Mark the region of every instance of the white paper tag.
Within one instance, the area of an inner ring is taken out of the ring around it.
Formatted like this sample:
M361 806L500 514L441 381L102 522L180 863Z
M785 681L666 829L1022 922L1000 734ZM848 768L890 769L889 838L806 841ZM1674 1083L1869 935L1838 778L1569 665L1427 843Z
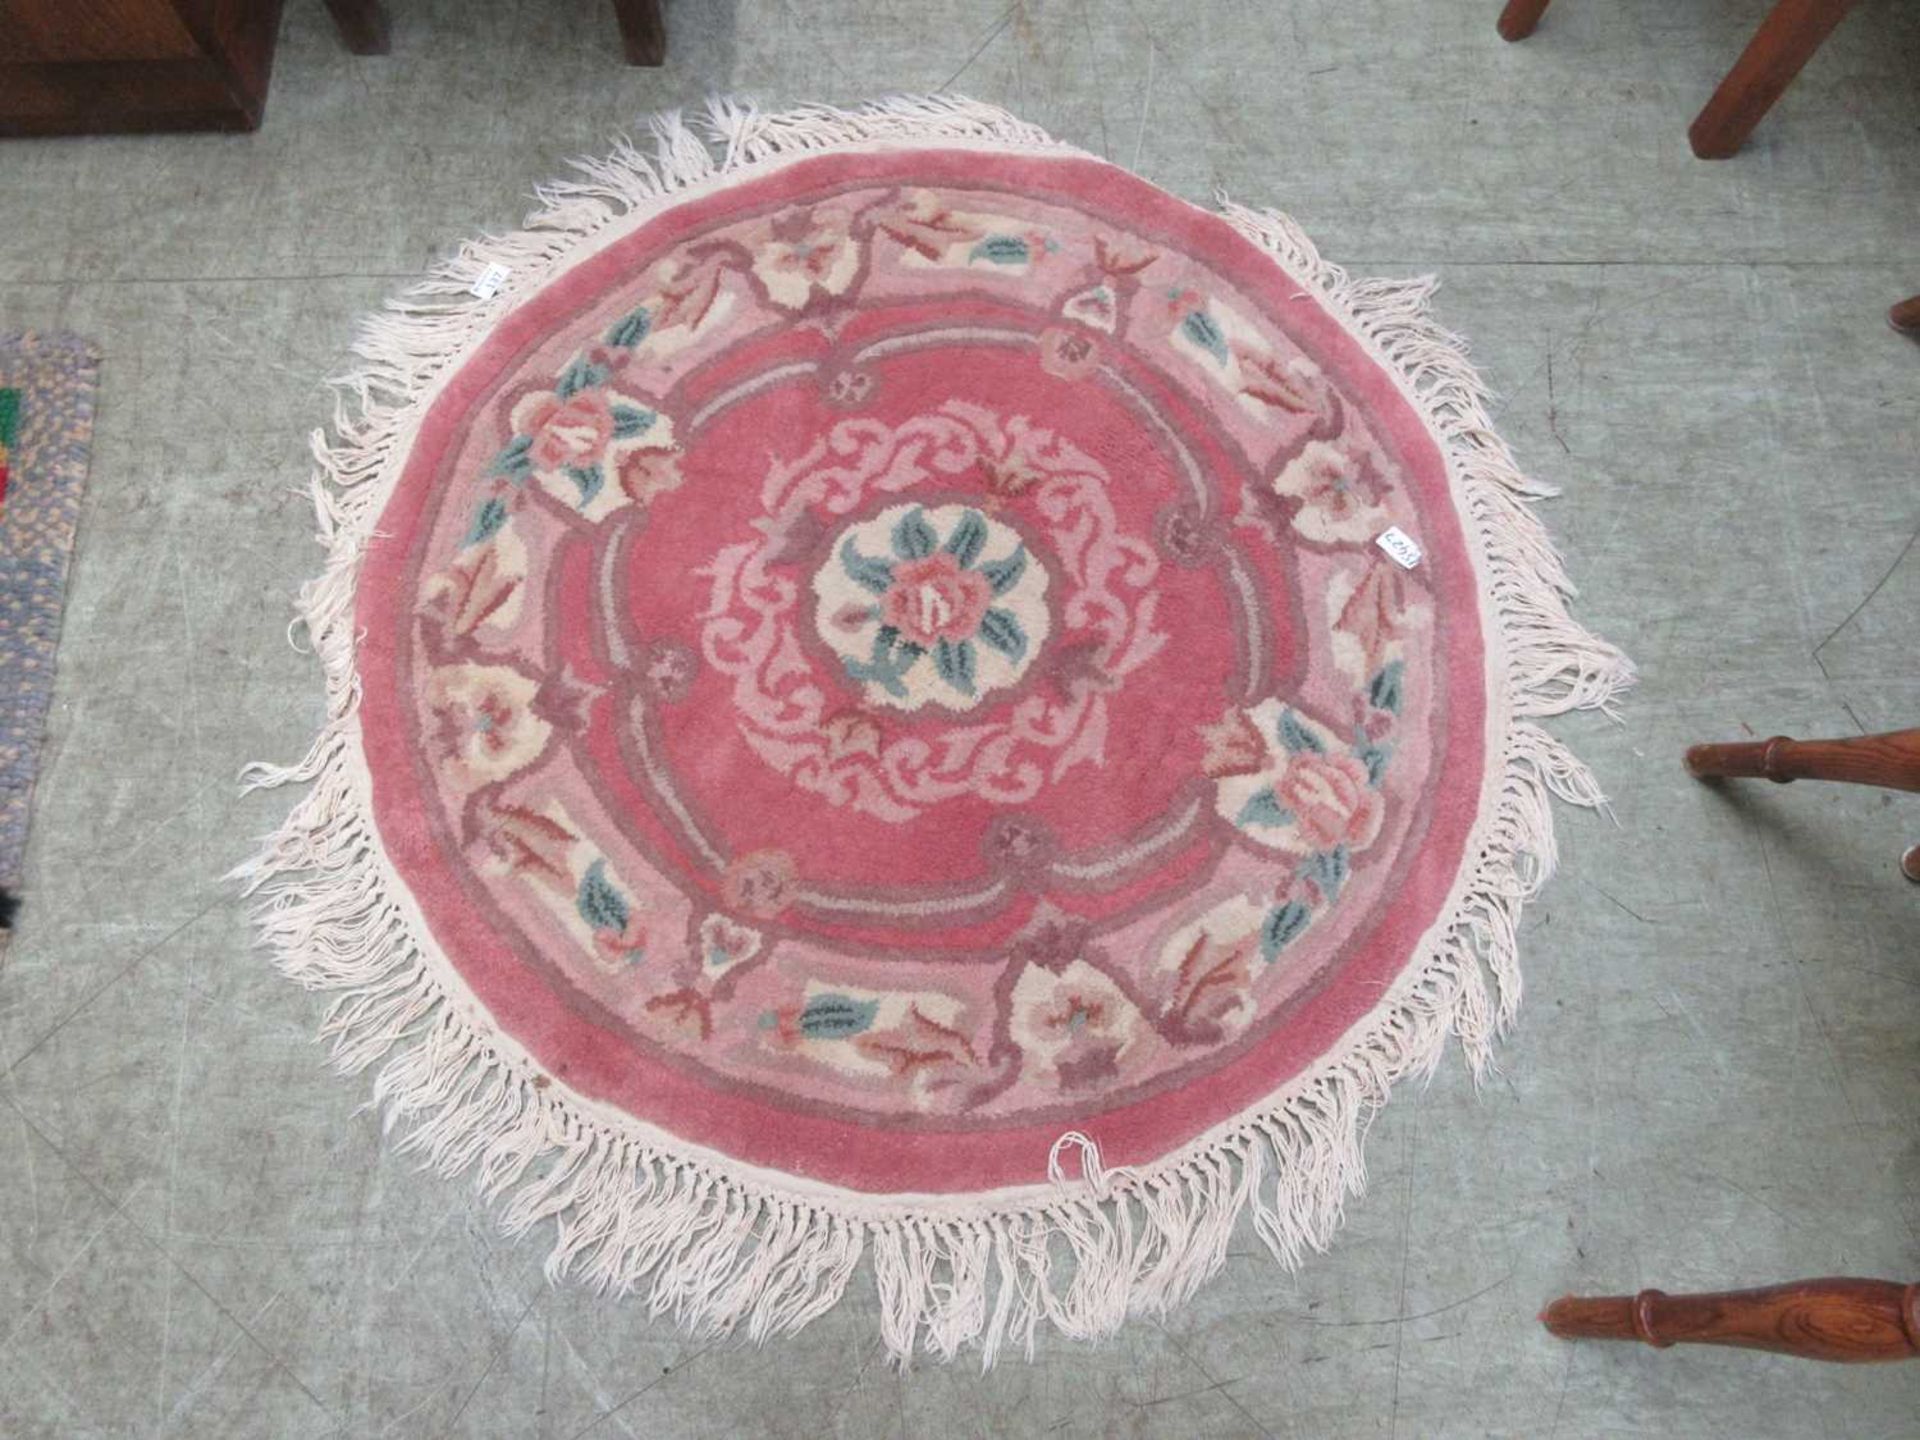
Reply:
M1403 568L1410 570L1419 564L1423 556L1421 548L1413 539L1397 526L1392 526L1376 537L1376 545Z
M497 261L488 264L471 286L470 293L478 299L491 299L496 295L510 275L509 269Z

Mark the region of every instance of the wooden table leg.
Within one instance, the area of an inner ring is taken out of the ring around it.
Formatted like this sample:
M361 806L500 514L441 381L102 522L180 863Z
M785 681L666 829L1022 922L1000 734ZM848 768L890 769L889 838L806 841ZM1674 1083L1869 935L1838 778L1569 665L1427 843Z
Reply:
M1895 328L1905 331L1920 333L1920 294L1892 306L1889 315L1890 320Z
M661 0L614 0L614 6L620 27L627 63L638 66L657 67L664 64L667 45L667 34Z
M1858 1363L1907 1359L1920 1353L1920 1286L1856 1278L1825 1278L1741 1291L1678 1296L1647 1289L1634 1296L1564 1297L1551 1303L1539 1318L1550 1332L1565 1339L1639 1340L1661 1349L1677 1343L1700 1343L1766 1350L1819 1360Z
M1697 157L1714 159L1732 156L1851 7L1854 0L1779 0L1688 131L1692 148Z
M390 53L389 20L381 0L325 0L348 51L361 55L384 55Z
M1510 42L1522 40L1533 32L1551 0L1508 0L1497 23L1497 29L1502 38Z
M1696 778L1764 778L1780 783L1809 779L1861 784L1920 792L1920 729L1838 739L1798 741L1781 736L1762 741L1695 745L1685 752L1685 768Z

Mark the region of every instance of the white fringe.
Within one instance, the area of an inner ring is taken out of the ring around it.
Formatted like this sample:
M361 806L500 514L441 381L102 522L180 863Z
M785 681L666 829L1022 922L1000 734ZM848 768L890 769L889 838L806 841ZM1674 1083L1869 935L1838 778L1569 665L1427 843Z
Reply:
M941 96L890 99L849 111L814 106L775 114L716 100L704 125L720 157L674 113L652 120L653 156L627 142L537 193L543 207L516 233L471 242L363 326L356 369L338 380L333 433L315 432L313 495L327 566L300 594L297 614L326 670L329 720L309 754L293 767L250 766L248 785L311 784L263 852L234 873L264 898L257 923L279 969L306 987L335 992L322 1031L343 1071L380 1065L373 1093L400 1145L446 1176L471 1170L513 1234L556 1220L549 1276L578 1275L603 1292L645 1291L650 1309L705 1337L741 1331L754 1340L795 1331L838 1301L863 1254L873 1259L885 1349L902 1363L919 1349L944 1359L976 1345L986 1366L1010 1346L1030 1357L1043 1320L1076 1339L1105 1337L1131 1315L1165 1313L1220 1269L1240 1212L1288 1268L1329 1243L1348 1197L1364 1188L1361 1136L1397 1078L1432 1071L1452 1033L1479 1077L1521 999L1515 940L1521 907L1554 869L1549 793L1580 806L1605 803L1589 771L1532 720L1577 708L1606 708L1634 676L1627 658L1569 618L1570 581L1527 501L1552 492L1523 475L1493 427L1463 344L1429 318L1433 280L1357 281L1324 260L1285 216L1227 205L1226 219L1265 249L1394 372L1442 445L1474 539L1506 686L1494 703L1504 757L1447 912L1399 983L1321 1064L1245 1115L1147 1169L1105 1170L1090 1139L1069 1133L1053 1149L1049 1184L987 1196L875 1199L742 1167L567 1092L480 1017L379 849L354 715L359 693L351 620L359 560L423 414L440 385L507 311L586 255L699 188L825 149L939 141L997 150L1073 152L998 108ZM475 299L468 287L496 262L510 277L493 299ZM1061 1167L1067 1149L1079 1152L1079 1179Z

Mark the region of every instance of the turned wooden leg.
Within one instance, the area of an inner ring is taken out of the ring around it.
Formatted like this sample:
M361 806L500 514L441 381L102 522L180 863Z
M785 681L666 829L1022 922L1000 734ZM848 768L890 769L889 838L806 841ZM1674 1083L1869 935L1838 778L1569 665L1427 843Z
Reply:
M1692 148L1697 157L1714 159L1732 156L1851 7L1854 0L1779 0L1688 131Z
M1765 778L1780 783L1809 779L1862 784L1920 792L1920 728L1844 739L1799 741L1780 736L1762 741L1696 745L1687 750L1684 761L1688 772L1697 778Z
M620 27L627 63L638 66L657 67L664 63L667 45L667 35L661 0L614 0L614 6Z
M390 52L389 20L381 0L325 0L348 51L361 55L384 55Z
M1550 1332L1565 1339L1639 1340L1661 1349L1677 1343L1711 1344L1766 1350L1819 1360L1858 1363L1907 1359L1920 1353L1920 1285L1854 1278L1824 1278L1740 1291L1677 1296L1647 1289L1634 1296L1564 1297L1551 1303L1539 1318Z
M1889 320L1896 329L1920 333L1920 294L1894 305L1889 312Z
M1533 32L1551 0L1508 0L1497 23L1498 32L1506 41L1513 42L1526 38Z

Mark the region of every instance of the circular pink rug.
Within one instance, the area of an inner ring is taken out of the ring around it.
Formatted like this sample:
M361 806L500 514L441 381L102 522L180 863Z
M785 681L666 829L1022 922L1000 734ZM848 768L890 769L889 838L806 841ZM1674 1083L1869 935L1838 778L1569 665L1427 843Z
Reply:
M1516 1001L1515 913L1552 861L1544 789L1596 803L1585 772L1526 717L1608 700L1629 669L1566 617L1563 580L1457 349L1424 318L1428 284L1353 284L1277 215L1209 215L984 107L939 99L776 116L719 108L720 159L669 120L655 165L626 150L559 187L525 233L477 246L368 330L358 418L322 450L331 569L305 599L337 712L300 777L319 782L252 875L274 893L263 923L290 973L344 991L329 1025L349 1065L389 1053L379 1089L444 1169L476 1165L516 1228L559 1217L557 1262L708 1329L790 1330L835 1300L864 1250L877 1264L889 1347L1030 1344L1043 1319L1085 1336L1181 1298L1218 1265L1243 1207L1283 1260L1324 1242L1360 1172L1358 1128L1392 1081L1460 1033L1477 1065Z

